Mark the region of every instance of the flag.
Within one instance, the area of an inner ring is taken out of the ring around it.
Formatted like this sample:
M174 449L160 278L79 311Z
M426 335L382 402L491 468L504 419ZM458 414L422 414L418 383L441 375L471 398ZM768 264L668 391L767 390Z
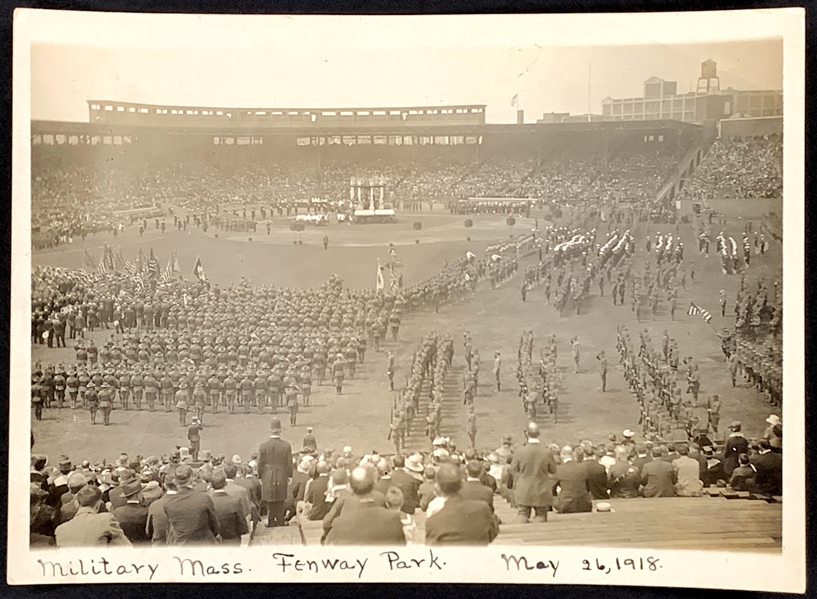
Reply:
M97 274L104 274L112 270L112 260L110 255L111 251L109 246L106 244L103 249L103 252L100 258L97 268Z
M114 271L118 273L120 272L124 272L125 268L125 261L122 254L121 246L116 246L111 252L111 266Z
M144 254L142 249L140 247L139 252L136 260L136 264L137 272L141 275L144 271L146 267L146 262Z
M174 278L176 276L182 277L181 276L181 271L180 266L176 252L174 252L172 256L173 260L172 270Z
M687 313L692 316L699 315L708 323L712 320L712 315L706 310L697 306L694 302L691 302L690 306Z
M198 254L194 265L193 274L197 277L199 281L206 281L206 278L201 261Z
M137 273L137 267L131 260L125 261L123 268L125 272L127 272L133 278Z
M83 263L83 268L91 273L95 267L95 263L93 258L90 254L87 249L84 250Z
M158 279L160 276L160 266L158 260L155 255L152 249L150 251L150 257L148 261L147 268L148 274L150 278Z
M383 271L383 269L378 258L376 281L376 291L383 291L385 286Z
M513 97L511 100L511 105L515 107L516 108L518 108L518 91Z
M161 282L165 283L170 281L173 277L173 257L169 258L167 265L161 275Z
M390 290L393 294L397 294L399 290L399 286L396 271L393 265L391 265L390 270Z

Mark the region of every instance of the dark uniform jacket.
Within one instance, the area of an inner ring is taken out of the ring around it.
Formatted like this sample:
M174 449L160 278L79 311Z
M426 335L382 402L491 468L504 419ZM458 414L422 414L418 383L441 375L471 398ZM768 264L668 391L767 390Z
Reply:
M403 531L399 513L393 510L389 510L376 504L374 500L358 500L356 509L345 509L340 517L334 520L326 538L326 544L331 545L405 545L406 541Z
M558 495L554 502L554 506L560 513L575 513L592 511L592 505L587 470L584 465L571 460L558 466L554 482L554 492L558 486Z

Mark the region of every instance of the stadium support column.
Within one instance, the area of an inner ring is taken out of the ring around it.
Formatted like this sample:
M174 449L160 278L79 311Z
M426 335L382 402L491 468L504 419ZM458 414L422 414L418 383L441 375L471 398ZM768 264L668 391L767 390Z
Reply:
M374 183L371 181L369 181L369 209L374 209L375 202L374 201Z

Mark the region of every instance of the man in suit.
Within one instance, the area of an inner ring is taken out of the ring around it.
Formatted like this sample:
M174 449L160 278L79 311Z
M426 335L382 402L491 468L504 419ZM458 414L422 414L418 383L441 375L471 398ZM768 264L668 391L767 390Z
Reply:
M498 521L485 501L464 498L461 493L463 482L459 468L449 463L443 463L437 472L436 479L438 494L446 499L443 507L426 520L426 545L488 545L495 539L499 531Z
M216 469L211 476L210 483L212 491L211 496L219 526L221 541L223 545L241 545L241 536L249 533L248 523L242 506L240 497L228 494L225 488L227 481L227 476L224 470Z
M165 474L163 485L165 490L164 495L149 506L145 531L147 535L151 540L152 546L162 546L167 544L168 519L164 509L165 505L171 498L177 494L177 489L175 481L175 471L170 471Z
M538 425L534 422L529 422L526 432L528 442L514 454L510 469L513 474L514 497L518 513L517 522L522 523L528 523L531 511L535 512L533 522L546 522L548 509L552 501L552 486L550 476L556 473L556 463L550 450L540 443Z
M561 513L576 513L592 511L592 504L589 481L586 467L574 460L574 452L572 446L564 446L560 452L560 464L557 468L553 486L554 494L559 491L554 500L554 508Z
M124 506L127 502L127 500L123 494L124 485L129 481L136 478L136 474L134 470L128 468L119 469L118 480L118 486L110 490L108 494L108 500L111 505L111 510Z
M483 484L480 479L480 476L484 471L482 464L476 460L470 460L466 466L466 480L463 484L461 489L460 494L464 499L484 501L490 507L491 513L494 513L493 494L491 488Z
M328 514L331 507L326 501L326 494L329 487L329 475L331 468L328 462L321 460L316 466L318 477L313 480L305 494L305 502L311 506L307 514L308 521L321 520Z
M642 492L642 497L673 497L676 495L675 486L677 479L676 473L671 463L664 460L665 452L664 448L658 447L653 450L654 459L643 466L641 472L641 481L643 485Z
M75 499L77 492L87 484L87 479L85 475L80 472L73 472L68 479L68 492L64 494L61 498L62 505L60 507L60 522L68 522L77 512L79 507Z
M750 457L750 464L754 467L756 472L755 479L755 487L758 492L770 495L782 495L782 453L772 451L770 444L766 439L762 439L759 443L759 453Z
M205 545L216 544L219 531L218 523L212 499L204 492L196 491L192 488L193 482L193 470L189 465L183 464L177 467L175 474L177 493L165 503L164 508L168 521L167 545Z
M76 500L79 506L77 513L71 520L58 526L55 532L57 548L66 547L132 546L115 517L110 512L98 513L102 503L102 493L97 486L87 485L77 493Z
M285 524L284 517L284 506L287 496L289 481L293 475L292 452L290 444L280 438L282 427L279 418L272 418L270 439L263 443L259 449L258 470L262 488L262 501L267 504L268 514L267 527L281 526Z
M608 490L608 478L606 468L597 461L607 453L602 446L598 446L590 454L585 456L585 458L581 463L586 470L589 488L591 494L593 499L606 499L609 497Z
M391 473L391 485L397 487L402 491L404 502L401 509L404 513L413 514L419 504L419 498L417 492L421 482L405 469L406 463L405 457L399 454L393 458L394 469Z
M237 466L230 462L226 462L223 467L223 471L226 477L226 481L224 487L225 492L229 495L237 498L240 506L244 515L245 519L249 519L251 515L251 502L249 490L235 482L236 477L238 470Z
M141 504L142 485L139 479L133 478L128 481L122 486L123 494L126 500L126 504L113 510L113 514L119 522L123 531L133 545L140 545L149 543L150 539L146 530L147 525L148 509Z
M355 509L344 509L342 515L335 519L326 537L326 545L404 545L406 541L398 512L387 509L377 504L372 494L375 481L375 469L364 467L355 467L349 476L349 484L357 500Z
M295 516L298 503L304 500L306 483L309 479L309 466L310 460L302 460L298 465L294 473L288 489L288 496L285 502L285 520L288 521Z
M729 425L730 433L725 445L724 452L723 469L727 478L731 477L733 472L738 465L740 454L748 453L749 447L749 443L741 431L743 425L738 421L734 421Z

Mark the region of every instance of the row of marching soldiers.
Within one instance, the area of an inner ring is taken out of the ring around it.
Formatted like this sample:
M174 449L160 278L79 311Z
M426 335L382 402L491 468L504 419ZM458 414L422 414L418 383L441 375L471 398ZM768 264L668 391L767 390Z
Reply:
M545 407L555 420L557 416L559 377L556 368L556 361L558 354L555 333L547 338L546 345L540 352L540 361L538 368L534 368L532 361L534 338L532 331L523 331L518 348L518 358L517 377L519 385L519 394L523 408L529 420L534 421L537 416L537 402L541 399Z
M454 350L452 336L448 333L442 338L434 331L424 337L414 354L406 386L396 404L392 417L388 437L394 444L396 453L400 453L405 447L406 437L411 435L413 422L420 409L420 399L424 392L426 380L429 384L427 388L429 402L426 408L424 433L433 442L439 435L444 385L444 380L453 358Z
M700 381L698 367L691 358L684 359L679 365L677 358L677 345L665 331L661 349L655 349L647 329L640 333L640 347L636 349L625 326L618 329L617 347L624 370L624 376L640 405L641 413L640 422L644 435L653 434L665 439L671 438L681 440L696 439L712 430L716 434L720 417L720 399L715 393L710 397L700 397ZM678 380L680 368L686 368L687 390L693 399L685 398Z

